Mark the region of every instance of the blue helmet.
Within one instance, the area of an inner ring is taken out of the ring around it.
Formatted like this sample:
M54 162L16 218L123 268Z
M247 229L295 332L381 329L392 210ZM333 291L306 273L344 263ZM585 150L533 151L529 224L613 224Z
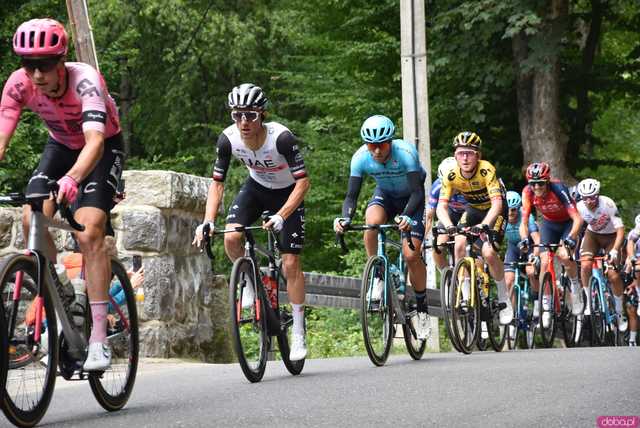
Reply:
M522 204L522 200L520 194L514 191L508 191L506 196L508 207L509 208L519 208Z
M374 115L365 120L361 128L360 134L365 143L381 143L390 140L394 135L395 131L395 127L392 121L388 117L381 115Z

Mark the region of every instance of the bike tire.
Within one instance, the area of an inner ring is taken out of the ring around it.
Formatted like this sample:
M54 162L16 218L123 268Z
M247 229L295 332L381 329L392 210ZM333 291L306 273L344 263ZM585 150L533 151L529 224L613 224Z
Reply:
M597 346L604 345L606 341L606 323L605 314L606 314L604 306L606 303L602 301L600 290L600 281L593 276L590 281L591 299L591 326L592 346Z
M504 349L505 341L507 340L508 330L508 325L504 325L500 324L498 307L497 290L495 286L490 288L489 304L490 306L491 316L487 322L487 327L489 335L489 342L492 348L496 352L500 352Z
M450 303L452 319L452 329L459 343L462 352L466 354L470 354L480 335L480 311L479 292L475 290L473 301L471 301L471 296L469 296L469 301L466 307L462 306L459 300L460 296L463 296L461 278L468 277L472 280L475 278L474 270L475 266L474 262L470 262L468 258L462 258L456 264L453 271L452 282L453 286L450 295ZM477 286L472 282L469 288Z
M394 334L393 319L393 310L389 293L394 292L390 289L387 275L386 260L379 256L372 256L368 260L363 273L363 278L361 286L361 322L365 347L372 363L377 366L384 366L391 349ZM381 298L377 303L370 298L370 290L377 278L383 281L384 286Z
M441 278L440 289L441 305L443 313L443 322L445 326L445 330L453 347L459 352L463 352L452 330L451 321L450 295L452 286L451 283L453 269L448 266L442 271Z
M565 346L569 348L577 346L581 343L584 333L584 316L582 316L582 320L578 321L578 316L573 315L569 302L571 293L571 285L569 279L565 276L560 279L561 283L560 286L563 293L561 302L560 323L560 327L562 331ZM578 332L578 322L583 323L580 333ZM580 337L577 337L579 333Z
M605 320L605 345L612 346L617 346L617 342L618 330L617 320L614 320L616 312L614 296L609 283L607 281L604 286L606 291L605 296L605 303L608 307L608 312L609 316Z
M415 330L411 327L410 322L412 321L408 320L402 326L404 339L407 350L409 354L413 360L420 360L425 352L426 346L426 340L421 340L417 338Z
M279 335L277 337L279 349L284 364L289 373L295 376L300 374L304 368L305 360L292 361L289 357L290 351L289 342L290 344L289 335L291 330L292 320L292 316L281 307L279 309L281 330ZM284 282L284 277L278 272L278 289L281 289Z
M546 272L543 276L540 286L539 298L540 312L540 334L544 348L551 348L553 345L556 330L555 301L554 286L550 272ZM544 309L543 302L543 296L549 296L549 306L547 310ZM543 322L544 313L549 313L549 325L545 326Z
M270 344L270 339L267 329L267 320L265 296L256 276L256 270L252 259L245 256L234 261L229 284L229 301L231 316L231 329L232 345L242 371L247 379L252 383L259 382L262 378L265 371ZM251 308L242 308L242 298L243 288L248 287L254 287L255 298Z
M40 293L44 306L44 319L46 323L41 334L41 340L39 344L34 343L29 311L36 297L37 263L31 255L14 255L5 260L0 273L0 290L2 294L2 303L4 307L8 341L9 345L7 382L3 386L2 410L7 418L15 425L21 427L31 427L37 424L46 413L54 391L58 361L57 322L49 287L43 286ZM22 287L18 301L12 298L17 274L22 276ZM24 388L24 384L35 385L35 388ZM29 396L18 395L23 393Z
M110 368L102 372L90 372L88 380L93 394L99 404L107 411L116 411L122 409L128 401L132 392L136 378L139 359L139 328L135 294L124 266L117 260L111 260L111 280L108 287L113 286L117 281L121 285L125 298L122 304L117 305L115 301L111 301L112 308L109 314L115 323L107 329L107 338L112 354L112 363ZM91 320L90 305L86 313L87 321Z

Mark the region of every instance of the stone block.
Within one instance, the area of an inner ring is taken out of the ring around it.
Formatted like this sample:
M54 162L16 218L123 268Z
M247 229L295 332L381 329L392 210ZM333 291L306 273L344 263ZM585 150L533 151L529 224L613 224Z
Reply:
M121 232L123 235L122 241L123 245L126 250L142 251L154 251L159 252L165 249L167 235L165 218L159 209L151 207L142 207L138 206L136 210L125 210L121 211L121 221L126 225Z

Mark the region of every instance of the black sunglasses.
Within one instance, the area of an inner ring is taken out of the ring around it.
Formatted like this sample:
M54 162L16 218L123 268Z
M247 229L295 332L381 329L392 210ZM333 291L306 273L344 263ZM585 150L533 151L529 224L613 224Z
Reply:
M544 181L529 181L528 184L533 187L542 187L548 182Z
M22 67L26 69L28 73L33 73L36 69L43 73L46 73L54 70L57 65L60 61L61 57L44 58L40 58L36 59L23 57L21 60Z

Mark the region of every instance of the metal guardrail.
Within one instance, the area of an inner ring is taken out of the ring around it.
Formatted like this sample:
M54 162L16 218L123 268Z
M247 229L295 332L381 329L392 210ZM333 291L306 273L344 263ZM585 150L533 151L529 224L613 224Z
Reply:
M312 306L332 307L339 308L360 309L360 297L361 279L359 278L328 275L310 272L304 272L306 294L305 303ZM443 316L440 299L440 292L436 289L427 289L427 298L429 314L439 318ZM286 289L280 289L279 297L281 302L287 302L287 296Z

